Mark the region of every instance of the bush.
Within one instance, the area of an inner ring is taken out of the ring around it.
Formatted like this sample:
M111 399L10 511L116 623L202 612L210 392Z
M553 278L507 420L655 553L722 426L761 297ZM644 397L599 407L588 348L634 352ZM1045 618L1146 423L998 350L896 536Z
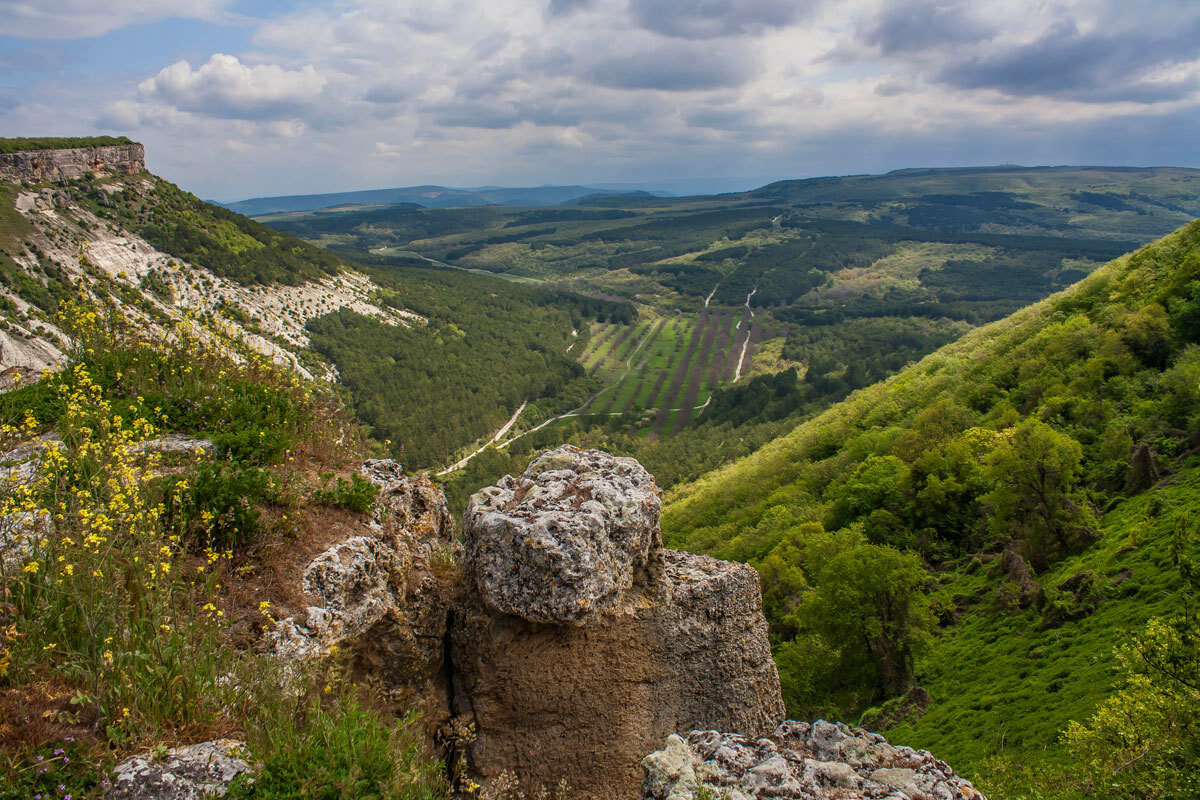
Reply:
M353 474L349 481L339 476L333 487L315 490L312 494L312 499L314 503L332 507L338 507L361 513L370 508L378 493L378 487L374 484L357 474Z
M169 497L165 521L174 528L185 544L201 545L216 549L245 546L253 542L261 528L258 504L276 499L276 482L270 471L233 461L202 462L183 476L170 476L164 479Z

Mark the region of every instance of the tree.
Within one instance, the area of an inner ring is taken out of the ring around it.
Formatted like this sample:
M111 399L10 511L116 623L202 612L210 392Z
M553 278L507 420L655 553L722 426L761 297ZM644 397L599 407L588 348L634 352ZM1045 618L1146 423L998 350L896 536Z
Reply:
M908 466L894 456L869 456L848 476L830 486L826 491L826 497L834 501L826 524L829 529L839 528L877 509L886 509L894 512L901 511L905 501L902 489L908 479Z
M1081 472L1082 448L1078 442L1034 418L1028 418L1003 438L985 461L985 474L993 488L981 499L992 511L989 523L993 534L1001 541L1019 540L1028 561L1039 571L1058 558L1076 551L1094 539L1096 527L1094 517L1084 501L1078 497L1075 488Z
M804 543L805 568L813 588L797 615L807 629L818 631L827 642L840 650L842 676L857 675L860 681L889 696L901 693L911 685L914 657L933 627L924 590L927 574L919 558L891 547L869 544L856 529L815 536Z

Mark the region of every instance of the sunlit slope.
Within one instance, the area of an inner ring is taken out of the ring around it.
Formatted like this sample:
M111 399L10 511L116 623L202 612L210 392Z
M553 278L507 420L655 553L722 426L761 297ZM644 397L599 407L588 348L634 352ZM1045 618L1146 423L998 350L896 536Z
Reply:
M917 425L921 412L944 400L973 411L972 424L995 426L1004 415L1038 415L1053 422L1072 401L1103 384L1103 375L1090 380L1078 366L1096 357L1102 331L1131 336L1127 316L1151 303L1184 303L1186 286L1200 271L1200 223L1193 222L1159 241L1104 266L1079 284L998 322L974 330L888 380L864 389L747 457L670 492L663 517L664 535L673 545L745 561L763 557L775 543L773 517L786 512L789 519L821 521L829 500L822 495L830 484L872 454L890 453L906 431ZM1099 441L1084 441L1085 462L1099 456ZM1114 405L1109 411L1114 417L1129 410Z

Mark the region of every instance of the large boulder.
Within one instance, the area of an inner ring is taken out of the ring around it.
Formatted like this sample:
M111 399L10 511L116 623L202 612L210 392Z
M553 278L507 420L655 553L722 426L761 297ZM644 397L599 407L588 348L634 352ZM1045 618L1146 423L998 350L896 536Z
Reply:
M532 462L518 479L507 476L494 486L483 489L471 498L462 522L468 537L469 572L481 599L491 609L535 622L579 624L615 607L638 576L649 576L656 568L661 545L659 530L661 495L649 473L633 458L617 458L597 450L582 450L568 445L546 452Z
M560 448L537 459L519 481L510 478L476 496L463 524L469 554L467 582L478 590L457 611L452 631L453 696L457 712L474 722L475 737L468 747L469 763L483 781L515 781L530 795L566 784L572 798L635 798L641 783L640 759L671 733L707 727L767 734L784 716L777 671L771 657L757 573L748 566L661 548L658 527L658 491L639 464L595 451ZM517 562L506 571L500 553L507 552Z
M891 744L879 734L819 720L814 723L787 721L767 737L744 736L708 730L693 730L685 736L669 735L663 748L644 758L642 800L698 800L703 797L721 797L731 800L857 800L861 798L889 798L893 800L984 800L983 795L929 752Z

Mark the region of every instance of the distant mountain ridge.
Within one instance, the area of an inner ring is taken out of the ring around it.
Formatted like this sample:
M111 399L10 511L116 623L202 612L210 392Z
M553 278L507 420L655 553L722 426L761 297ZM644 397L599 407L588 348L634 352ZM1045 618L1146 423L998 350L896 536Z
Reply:
M585 198L633 195L665 197L672 196L670 192L658 191L606 189L598 186L569 185L565 186L456 188L437 185L423 185L410 187L304 195L296 195L252 198L234 202L217 204L247 216L260 216L301 211L310 211L347 206L370 206L414 204L429 208L500 205L505 206L550 206L573 202Z

